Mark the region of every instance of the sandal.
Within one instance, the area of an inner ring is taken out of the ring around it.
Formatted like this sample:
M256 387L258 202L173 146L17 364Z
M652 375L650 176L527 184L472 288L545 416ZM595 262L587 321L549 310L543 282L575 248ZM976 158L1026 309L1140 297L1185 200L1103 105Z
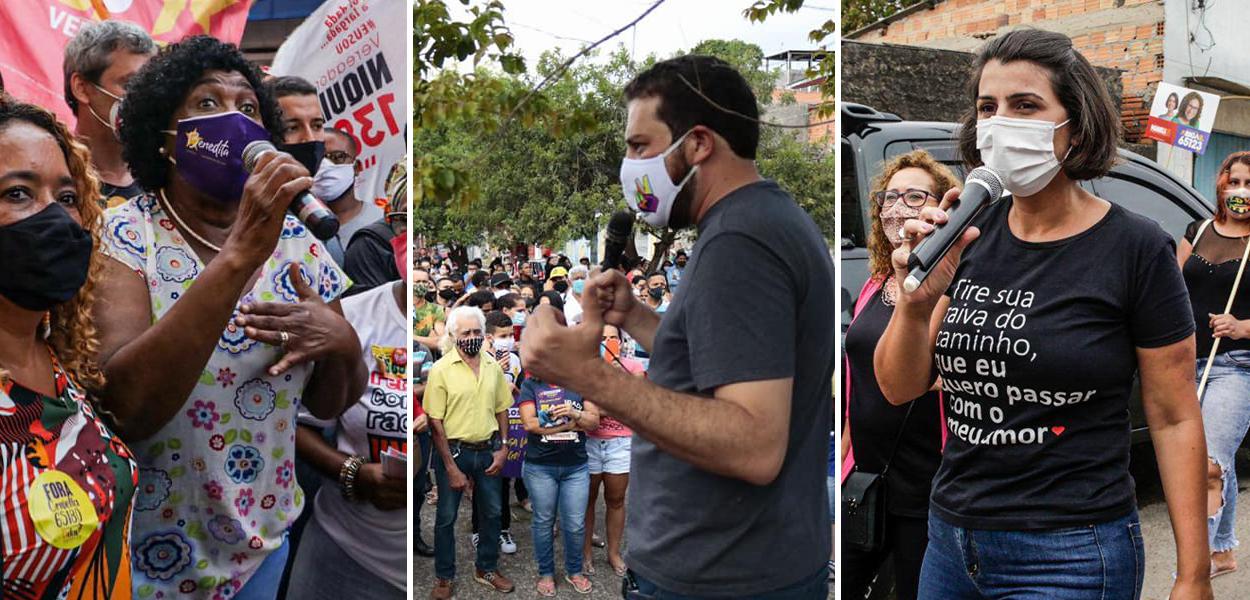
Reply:
M1229 568L1228 567L1220 568L1213 564L1211 566L1210 579L1214 579L1218 577L1232 573L1238 571L1237 567L1233 567Z
M556 585L553 577L543 577L538 580L536 584L536 590L539 595L545 597L555 597L556 593Z
M579 573L571 576L567 575L565 577L566 581L572 585L574 590L580 594L590 594L592 590L592 582L583 574Z

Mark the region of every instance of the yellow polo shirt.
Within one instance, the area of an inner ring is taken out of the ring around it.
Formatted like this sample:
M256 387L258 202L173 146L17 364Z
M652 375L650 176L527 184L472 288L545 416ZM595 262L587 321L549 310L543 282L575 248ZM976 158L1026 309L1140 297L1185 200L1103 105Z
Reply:
M441 420L448 439L476 443L488 441L498 429L497 413L508 411L513 401L509 386L502 370L494 358L484 353L480 355L479 376L475 376L472 369L465 363L458 352L454 350L436 362L430 371L423 398L423 408L430 418Z

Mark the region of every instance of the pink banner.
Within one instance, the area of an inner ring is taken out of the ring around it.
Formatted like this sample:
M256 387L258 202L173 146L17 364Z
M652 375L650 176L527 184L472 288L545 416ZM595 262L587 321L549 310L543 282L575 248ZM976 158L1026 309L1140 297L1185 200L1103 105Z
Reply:
M0 2L0 70L6 91L17 98L53 110L63 121L72 125L75 119L65 103L62 68L64 48L86 21L109 19L132 21L149 31L158 42L171 44L189 35L208 33L220 39L237 44L241 40L252 0L29 0L9 1Z

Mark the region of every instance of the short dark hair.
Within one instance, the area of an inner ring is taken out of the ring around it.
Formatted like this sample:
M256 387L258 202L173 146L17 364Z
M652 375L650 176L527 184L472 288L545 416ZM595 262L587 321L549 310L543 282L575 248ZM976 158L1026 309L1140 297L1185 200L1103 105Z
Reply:
M482 287L488 284L489 274L484 271L479 269L470 277L470 283L476 287Z
M645 282L646 278L641 275L636 275L631 281L631 283L635 285L640 282Z
M748 82L733 66L716 57L701 55L686 55L659 62L637 76L625 86L626 101L655 96L659 98L657 117L669 127L674 140L697 125L703 125L723 137L738 157L755 160L760 134L758 102Z
M665 286L668 287L669 283L667 275L664 271L660 270L655 272L648 275L647 280L648 284L650 283L650 279L656 277L660 277L664 279Z
M496 310L493 311L486 315L486 322L488 330L502 329L506 328L510 331L513 325L511 319L496 307Z
M514 308L517 302L523 302L524 300L520 294L516 293L509 293L497 298L497 306L502 309L503 307Z
M983 165L976 143L977 112L975 107L982 70L987 63L996 60L1005 64L1017 61L1029 61L1048 71L1054 92L1067 112L1070 120L1067 125L1074 145L1062 165L1065 175L1076 181L1095 179L1110 171L1117 159L1117 143L1121 138L1120 115L1104 83L1088 60L1073 47L1072 40L1064 34L1036 29L1021 29L996 36L979 50L971 70L966 92L973 106L964 116L959 134L959 143L963 160L970 169Z
M352 149L352 154L357 157L360 153L360 147L355 137L348 132L336 127L324 127L322 132L330 134L337 134L346 140Z
M480 290L470 294L465 303L470 306L479 307L479 308L488 304L495 305L495 298L492 292L484 290Z
M318 92L315 86L307 80L301 77L288 75L273 77L264 82L264 86L272 96L275 99L291 96L317 95Z
M167 139L165 132L170 120L192 87L206 71L217 70L241 73L257 95L262 125L272 134L281 131L279 107L262 84L262 75L237 47L208 36L189 37L165 47L139 70L127 84L125 100L121 103L119 136L123 150L123 158L140 186L150 191L166 187L171 166L161 153Z
M553 290L550 290L543 292L539 298L546 297L554 308L563 312L564 302L562 295L560 293Z

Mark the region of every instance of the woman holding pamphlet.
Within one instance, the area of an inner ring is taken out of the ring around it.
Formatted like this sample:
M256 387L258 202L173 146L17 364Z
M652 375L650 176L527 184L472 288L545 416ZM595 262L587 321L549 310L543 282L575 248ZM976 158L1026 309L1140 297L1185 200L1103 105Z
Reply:
M584 594L591 592L591 583L583 571L582 556L585 515L590 480L585 431L598 428L600 420L598 409L575 393L531 377L522 384L519 398L521 417L528 434L526 457L522 473L533 507L532 529L539 574L536 590L541 596L555 597L553 524L557 511L561 519L560 529L564 539L565 579L578 592Z

